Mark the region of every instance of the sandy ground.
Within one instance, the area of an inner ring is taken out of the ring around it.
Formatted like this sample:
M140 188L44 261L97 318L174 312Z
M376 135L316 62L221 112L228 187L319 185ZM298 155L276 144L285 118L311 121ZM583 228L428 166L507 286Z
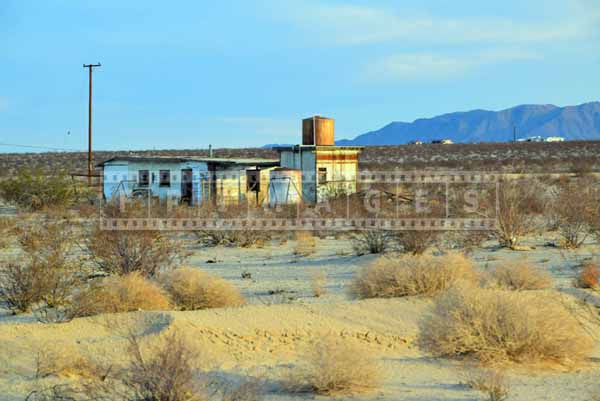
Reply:
M234 378L244 374L265 379L268 400L314 399L312 395L292 395L282 390L281 380L294 365L305 348L323 335L333 334L363 345L379 358L386 370L385 385L376 393L349 399L372 400L474 400L485 399L482 395L462 385L460 363L444 359L432 358L421 352L415 344L419 323L431 306L431 300L418 298L354 301L347 298L346 287L356 270L370 262L374 256L353 257L350 240L330 238L318 240L316 254L306 257L293 256L295 241L273 241L260 249L210 248L194 247L189 264L226 278L242 289L250 304L240 308L185 312L142 312L78 319L62 324L40 324L31 315L0 317L0 400L22 400L35 386L70 380L70 377L35 380L35 356L38 349L75 349L83 355L99 360L123 360L125 340L119 334L131 327L148 339L177 329L204 352L206 368ZM511 368L509 372L513 387L509 400L588 400L590 392L600 383L600 349L596 349L593 357L586 365L570 371ZM525 258L553 274L557 288L569 293L573 274L570 267L582 259L595 256L599 250L590 245L575 253L544 245L554 238L542 237L527 241L536 248L526 252L499 250L490 242L471 256L480 268L485 269L508 259ZM326 294L318 299L312 295L310 281L314 270L327 272ZM252 279L242 279L242 272L250 272Z

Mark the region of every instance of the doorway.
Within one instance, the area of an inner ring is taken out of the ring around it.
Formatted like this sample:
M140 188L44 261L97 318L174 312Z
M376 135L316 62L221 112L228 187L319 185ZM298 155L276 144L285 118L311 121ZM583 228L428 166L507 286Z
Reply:
M181 169L181 202L191 206L192 201L193 189L193 180L192 169Z

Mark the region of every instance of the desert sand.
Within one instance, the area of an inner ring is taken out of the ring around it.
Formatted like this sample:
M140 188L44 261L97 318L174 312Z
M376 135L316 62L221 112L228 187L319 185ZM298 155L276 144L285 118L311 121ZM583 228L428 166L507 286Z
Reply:
M248 301L248 305L236 308L197 311L139 312L76 319L66 323L48 324L38 323L33 315L10 316L5 312L0 319L0 400L22 400L34 387L80 379L76 373L35 379L36 354L41 349L58 349L78 353L90 359L100 361L123 361L126 342L122 334L130 328L149 341L163 334L177 330L202 351L204 369L231 378L250 376L264 379L267 400L313 399L311 394L291 394L283 388L282 382L305 348L324 335L332 334L364 346L382 362L385 372L385 385L375 393L347 399L366 400L485 400L483 395L464 386L460 361L432 357L421 351L416 343L420 321L430 310L433 301L419 297L355 301L348 298L346 288L354 273L372 260L375 256L354 256L349 239L317 239L316 254L304 257L293 255L295 241L271 241L262 248L254 249L192 247L193 254L188 264L221 276L238 286ZM596 348L592 359L584 365L570 370L554 368L509 366L507 371L512 383L511 400L588 400L600 377L600 349ZM528 241L535 249L525 252L498 250L492 241L471 256L481 270L507 259L525 258L551 273L556 288L565 293L573 293L571 265L584 258L593 257L597 251L591 244L574 253L544 245L551 239L539 237ZM312 295L310 279L315 270L327 273L326 294L317 298ZM242 272L250 273L251 279L242 279ZM596 296L586 291L585 296Z

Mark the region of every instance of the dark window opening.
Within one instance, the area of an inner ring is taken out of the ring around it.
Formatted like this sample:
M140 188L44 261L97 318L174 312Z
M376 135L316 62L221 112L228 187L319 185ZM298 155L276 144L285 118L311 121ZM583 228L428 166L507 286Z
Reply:
M248 170L246 171L247 181L247 191L256 192L260 192L260 170Z
M327 183L327 168L322 168L322 167L318 169L318 183Z
M149 174L149 170L139 170L138 173L138 184L141 186L148 186L149 184L149 180L150 176Z
M162 187L169 187L170 185L170 181L171 177L170 170L160 170L159 177L159 186Z

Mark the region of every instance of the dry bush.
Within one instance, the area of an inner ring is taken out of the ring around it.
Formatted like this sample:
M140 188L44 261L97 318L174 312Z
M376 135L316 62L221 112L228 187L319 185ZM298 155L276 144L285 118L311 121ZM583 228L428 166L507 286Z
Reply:
M472 253L474 249L481 247L484 242L490 239L492 233L488 231L467 230L463 231L450 233L454 242L458 248L462 249L464 253L468 254Z
M575 287L580 288L587 288L594 289L598 288L600 279L600 266L594 263L588 262L583 265L577 275L574 283Z
M146 346L141 344L139 336L130 333L127 337L128 342L127 353L128 361L124 367L114 366L105 370L104 376L83 383L79 388L79 400L124 401L201 401L208 400L207 384L198 378L195 371L201 355L176 331L161 338L154 344Z
M315 253L316 249L316 238L311 232L307 231L298 231L295 236L296 244L293 251L294 255L301 256L308 256Z
M387 231L381 230L365 230L357 233L352 239L354 252L358 255L371 254L380 254L385 252L394 246L395 242L394 235Z
M88 397L87 397L71 384L56 384L51 386L36 389L32 391L26 396L25 401L88 401ZM97 401L101 400L93 400Z
M409 230L405 231L400 231L396 236L396 240L404 252L414 255L421 255L430 247L436 243L441 233L440 231L426 230Z
M23 209L36 211L48 208L64 208L73 205L82 194L90 192L83 187L77 188L77 186L66 174L40 170L21 169L15 176L5 179L0 182L0 196L6 201L14 204Z
M25 400L32 401L209 401L260 401L262 391L259 381L242 379L238 384L216 381L198 370L206 366L202 366L205 360L202 353L190 343L178 331L173 331L150 342L142 342L141 336L130 331L126 336L128 346L126 350L127 361L123 364L113 364L105 366L95 365L90 375L80 376L80 380L62 385L56 385L32 391Z
M315 297L320 297L326 293L325 287L327 283L327 273L320 271L313 271L311 274L311 286L312 292Z
M420 341L422 347L436 356L459 357L472 357L484 363L501 363L505 362L528 363L550 362L565 365L573 365L587 358L593 348L593 341L564 306L550 295L530 294L516 292L459 287L450 290L436 301L433 313L422 322Z
M234 286L222 278L211 275L197 268L180 268L160 276L160 281L176 305L183 310L193 310L213 308L233 307L243 305L245 302L239 290Z
M256 230L251 227L243 225L253 218L258 218L264 215L264 210L252 204L240 204L236 202L233 204L205 205L201 208L194 208L197 217L208 218L218 222L234 219L243 221L242 225L235 226L224 226L221 228L193 230L193 234L201 245L212 247L216 246L247 247L261 247L272 238L269 230Z
M49 220L20 231L18 239L31 273L38 276L34 287L38 294L38 301L42 301L49 307L62 306L66 304L75 287L80 284L80 271L79 262L74 257L72 249L74 242L73 224L67 220Z
M10 217L0 217L0 249L4 249L8 247L11 243L12 238L17 231L17 219Z
M510 393L511 387L509 379L503 372L498 370L478 369L472 369L466 372L465 377L466 385L473 389L481 392L487 395L489 401L505 401Z
M463 255L456 253L449 253L442 256L421 256L405 255L395 259L383 257L378 259L368 266L357 273L350 288L351 295L358 298L386 298L419 295L432 296L449 288L462 281L471 282L476 282L478 278L471 261Z
M529 181L525 183L521 181L505 181L500 183L498 190L493 192L490 196L490 207L494 206L497 200L498 206L496 234L501 246L512 248L517 247L522 237L534 231L538 228L538 224L536 220L536 214L540 213L544 207L541 197L541 190L539 186Z
M126 370L120 373L118 378L133 396L128 399L143 400L170 401L200 401L207 398L202 383L197 380L194 374L195 361L200 355L180 336L176 332L167 336L161 344L145 352L140 345L139 339L134 336L130 336L128 354L130 358L130 363Z
M381 385L382 379L382 372L381 368L370 352L340 338L330 335L324 337L308 349L299 365L291 374L289 381L289 388L294 391L312 391L320 395L332 396L349 395L373 391Z
M43 302L49 307L63 306L68 303L68 299L80 281L78 274L73 269L59 268L51 268L38 262L24 261L20 263L11 262L0 268L0 299L4 300L13 312L25 312L38 303Z
M99 283L94 283L74 296L70 312L70 317L80 317L106 313L128 312L141 310L148 311L170 310L170 301L164 291L157 285L146 279L138 271L124 276L117 276L105 278Z
M9 262L0 269L0 298L6 301L10 309L16 312L24 312L28 310L35 304L43 302L50 307L62 306L66 304L74 289L80 283L79 266L71 259L72 234L69 222L44 221L35 226L19 230L18 239L22 254L18 262Z
M227 246L247 248L252 247L262 247L271 237L270 233L266 231L252 230L200 230L192 231L201 245L212 247L217 246Z
M160 231L147 229L133 230L112 230L104 229L99 224L92 228L91 232L80 246L95 266L105 273L122 275L134 272L139 272L145 276L152 277L163 271L168 270L182 263L188 255L185 251L182 243L172 239L166 234ZM104 211L109 217L135 218L141 211L134 206L123 213L111 205Z
M549 207L549 214L554 217L556 227L563 240L563 247L571 249L579 248L585 241L592 230L593 226L598 210L598 191L594 189L594 183L586 179L559 184L552 203Z
M48 343L39 348L36 353L35 364L35 377L39 379L49 376L72 377L81 377L92 378L99 374L100 368L93 362L82 355L77 347L72 344L60 344Z
M20 263L9 263L0 269L0 299L6 302L8 307L14 312L25 312L29 310L32 305L40 301L40 288L42 285L42 272L28 264Z
M546 289L550 287L552 283L552 278L548 273L544 272L530 264L526 262L521 261L519 262L506 263L493 269L489 275L489 280L491 285L502 289L518 291L523 290L537 290Z

